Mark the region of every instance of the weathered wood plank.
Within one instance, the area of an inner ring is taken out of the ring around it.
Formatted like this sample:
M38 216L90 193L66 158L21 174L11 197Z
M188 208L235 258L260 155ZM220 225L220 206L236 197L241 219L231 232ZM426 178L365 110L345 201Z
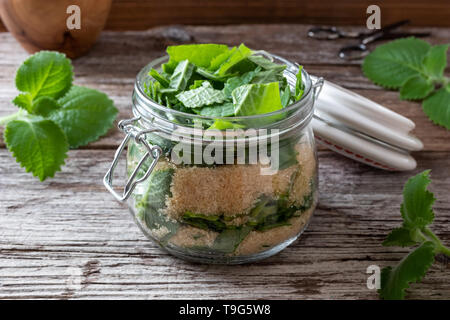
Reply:
M366 268L373 264L383 266L395 264L407 250L381 247L381 242L390 229L400 223L399 209L403 184L412 173L391 173L370 168L326 151L320 152L320 203L310 226L301 239L281 253L262 262L243 266L211 266L187 263L166 254L145 238L134 224L125 207L117 203L102 185L101 180L113 155L114 150L87 150L71 151L67 164L55 178L41 183L17 165L5 149L0 151L0 280L0 298L193 298L282 298L291 299L314 298L331 298L342 299L359 298L376 299L376 293L366 288ZM422 152L417 155L420 167L416 171L431 168L433 181L432 188L438 200L435 205L437 217L433 228L446 244L450 243L450 177L448 173L450 158L448 152ZM437 262L421 284L412 286L410 297L420 299L450 299L450 282L442 280L450 277L450 264Z
M250 23L306 23L350 25L365 25L367 17L366 8L374 2L367 0L341 0L338 7L335 1L327 0L309 2L286 0L254 0L248 1L235 0L221 1L199 0L172 0L167 2L144 0L114 0L106 28L113 30L142 30L159 25L174 24L191 24L216 25ZM419 0L410 1L406 4L400 0L377 1L382 11L382 23L385 24L404 19L410 19L413 24L420 26L450 26L448 18L449 5L445 0L430 0L426 2ZM0 20L0 31L5 30Z
M311 40L305 37L307 26L295 25L250 26L232 26L217 28L211 27L157 28L142 32L104 32L97 44L89 54L74 61L76 79L76 83L99 89L108 93L115 102L120 111L118 119L129 117L131 113L130 99L136 74L146 63L163 54L165 46L174 42L174 37L179 39L191 34L196 42L220 42L235 44L242 41L253 47L267 50L303 63L310 72L351 89L412 119L418 125L415 134L425 143L425 150L450 151L450 132L431 123L423 113L419 103L399 100L398 93L382 90L364 77L358 65L344 65L334 54L343 42ZM0 108L0 117L17 110L10 102L17 92L14 86L15 71L28 55L8 33L0 33ZM121 142L122 135L114 128L106 137L88 146L90 148L114 148ZM441 43L449 38L449 29L438 29L434 28L432 42ZM0 147L4 147L4 143L0 139Z

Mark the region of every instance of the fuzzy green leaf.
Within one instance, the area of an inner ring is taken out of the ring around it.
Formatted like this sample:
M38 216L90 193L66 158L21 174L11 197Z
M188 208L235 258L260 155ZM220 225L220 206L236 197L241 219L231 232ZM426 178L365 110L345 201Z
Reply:
M32 99L42 96L48 96L56 99L63 96L69 89L71 87L73 75L71 61L63 54L57 52L45 51L41 51L29 57L20 67L17 72L16 79L16 86L18 90L29 93Z
M253 227L246 226L242 226L244 227L233 229L228 229L221 232L216 238L212 246L212 249L223 253L230 253L234 252L239 245L251 231Z
M281 96L281 101L283 108L287 106L289 103L291 95L291 92L289 86L286 86Z
M67 94L62 98L57 101L62 107L50 113L49 118L56 122L64 130L71 148L76 148L80 146L96 140L110 129L116 117L118 111L114 106L112 100L105 94L95 90L78 86L73 86Z
M241 44L220 67L216 72L219 76L223 76L230 73L234 73L232 72L237 70L234 69L239 69L238 66L240 63L244 61L247 57L251 55L252 51L243 44ZM241 74L248 71L249 70L239 70Z
M277 82L282 81L283 77L283 73L276 69L272 69L270 70L262 71L257 73L251 81L251 83L256 84L261 84L266 83Z
M37 98L33 103L31 108L29 111L30 113L43 116L43 117L47 117L51 112L60 108L60 105L55 99L45 96Z
M403 194L403 202L401 206L401 211L404 222L404 227L411 229L417 228L420 229L432 223L434 218L434 214L432 208L432 206L435 200L433 193L427 190L427 186L431 182L429 175L430 170L427 170L409 179L404 187Z
M68 145L65 134L57 124L52 121L36 117L36 118L20 120L14 120L7 123L4 135L5 141L8 148L16 159L27 172L31 172L42 181L49 177L53 177L56 171L60 171L60 166L64 164L64 159L67 157Z
M225 45L215 44L186 44L188 45L168 46L167 48L167 52L170 58L168 63L164 65L163 70L169 73L172 73L178 63L184 60L187 60L191 63L198 67L207 68L209 67L212 59L225 52L228 52L229 48Z
M422 107L425 113L434 123L442 126L450 130L450 86L447 86L440 89L432 94L423 101Z
M149 73L149 75L155 79L157 81L165 88L169 87L170 81L166 77L162 75L156 70L152 68Z
M281 72L285 70L286 69L286 65L278 64L271 61L261 56L255 55L253 55L248 57L248 59L265 70L276 70L277 72Z
M22 93L17 96L16 96L12 102L18 107L19 107L29 112L31 112L32 104L32 97L30 93Z
M238 87L251 82L257 74L261 72L261 68L257 67L254 71L250 71L240 76L236 76L228 79L224 86L223 90L226 97L231 97L232 93L232 91Z
M233 103L230 102L219 105L213 105L193 110L198 114L203 116L212 117L224 117L233 116L234 114L234 107Z
M191 64L188 60L184 60L179 63L175 69L170 79L170 88L181 91L185 90L192 75L194 70L194 65Z
M435 252L435 245L431 242L427 241L420 246L403 259L402 259L398 265L393 268L391 267L387 267L382 270L381 277L381 289L379 290L380 298L388 300L396 300L403 299L405 295L405 290L409 288L409 284L420 281L425 275L427 271L434 261Z
M241 86L235 89L232 94L233 98L233 102L235 109L235 114L239 116L244 116L255 115L273 112L282 108L278 81L266 84L249 84Z
M420 75L412 77L406 81L403 85L400 90L400 98L404 100L413 100L425 98L427 96L433 91L434 87L433 83L429 80Z
M177 99L182 102L185 107L190 108L197 108L217 103L225 102L226 98L222 90L217 90L213 88L209 82L203 82L201 87L191 90L182 92L176 95Z
M415 245L417 243L411 236L411 232L413 232L409 229L404 227L399 227L401 228L396 228L392 230L383 243L383 246L399 246L403 247Z
M379 46L370 54L365 58L362 66L364 74L375 83L386 88L399 88L410 78L419 75L423 70L422 63L431 46L425 41L411 37L396 40Z
M449 45L447 44L441 45L433 46L429 51L425 57L423 63L425 72L429 75L435 77L442 77L447 64L447 52Z

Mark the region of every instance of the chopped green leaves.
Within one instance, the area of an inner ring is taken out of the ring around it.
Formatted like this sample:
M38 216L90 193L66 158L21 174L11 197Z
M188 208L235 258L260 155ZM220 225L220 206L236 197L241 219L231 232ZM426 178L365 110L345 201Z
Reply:
M444 71L447 64L447 52L449 45L447 44L432 46L424 41L411 37L393 41L378 47L369 55L365 59L362 67L365 75L376 84L387 88L400 90L400 98L411 100L425 99L423 102L423 108L426 114L434 123L450 129L450 97L446 91L450 79L444 76Z
M242 44L235 50L234 50L227 60L222 64L216 72L218 75L223 76L227 74L232 73L232 71L238 71L242 72L243 69L239 70L239 63L245 64L240 68L247 68L248 64L244 60L251 55L252 51L243 44ZM249 71L245 69L244 72Z
M216 103L221 103L225 101L225 96L223 91L214 89L209 82L203 82L201 87L180 93L176 95L177 99L187 108L197 108L209 105Z
M188 82L192 75L194 70L194 66L187 60L183 60L178 64L173 73L170 79L170 85L169 83L170 88L174 89L178 91L184 91L187 86Z
M69 147L75 148L95 140L106 132L112 125L117 113L112 101L104 94L92 89L72 86L72 66L70 60L63 54L57 52L41 51L29 57L18 70L16 77L16 86L21 92L12 102L21 109L17 113L0 119L0 124L6 124L6 129L4 133L6 145L20 164L25 167L27 172L31 172L42 181L48 177L52 177L64 162Z
M304 91L304 85L302 81L302 74L303 66L300 66L296 76L296 80L295 95L295 99L296 101L300 100L303 95Z
M265 51L253 51L243 44L237 47L229 48L225 45L209 44L168 46L169 62L162 65L162 71L151 69L149 73L150 78L144 85L144 91L151 99L169 108L206 117L216 118L258 115L279 110L300 99L303 95L304 85L300 74L297 80L296 93L292 92L284 75L286 65L275 63L265 57ZM242 128L277 121L281 117L270 117L261 122L248 121L238 126L229 121L219 119L209 120L204 124L211 129L217 129L221 130ZM19 102L26 106L27 98L23 96L23 102Z
M215 44L197 44L193 45L185 45L171 46L167 47L167 52L170 57L168 64L171 66L176 66L180 61L186 60L198 67L208 68L210 65L212 60L221 54L226 52L230 49L225 45Z
M235 89L232 94L235 108L235 114L239 116L245 116L262 114L276 111L282 108L278 81L266 84L250 84L241 86Z
M382 270L381 277L381 287L379 291L380 297L384 299L403 299L405 295L405 291L409 286L410 283L417 282L422 279L433 262L436 254L441 253L450 256L450 249L444 246L439 239L427 226L434 221L434 215L432 207L435 200L434 195L426 189L430 181L429 170L421 173L409 179L404 188L403 193L403 202L401 206L401 212L403 220L403 224L400 228L395 228L387 237L383 244L385 246L399 246L404 247L419 244L420 246L413 251L407 256L395 267L387 267Z

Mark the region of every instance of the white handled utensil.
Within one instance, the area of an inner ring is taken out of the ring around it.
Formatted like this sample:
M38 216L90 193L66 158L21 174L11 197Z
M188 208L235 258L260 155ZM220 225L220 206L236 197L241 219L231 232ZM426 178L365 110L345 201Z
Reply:
M416 161L408 152L422 150L423 143L409 132L416 127L411 120L384 107L364 97L328 81L324 81L321 91L316 101L316 110L312 122L315 135L319 143L330 149L347 157L374 167L394 171L413 170L416 166Z

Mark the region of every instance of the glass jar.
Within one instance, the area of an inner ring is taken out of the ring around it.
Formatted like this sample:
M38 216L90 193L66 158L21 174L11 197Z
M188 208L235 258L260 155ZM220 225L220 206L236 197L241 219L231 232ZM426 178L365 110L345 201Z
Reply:
M144 92L150 79L148 73L151 68L159 69L162 63L166 63L169 57L162 57L152 62L142 69L136 79L132 100L134 118L120 121L119 127L126 135L104 180L105 185L119 201L126 201L135 220L145 235L176 256L196 262L233 264L251 262L274 255L296 240L308 225L318 200L317 155L311 123L314 102L322 85L322 79L315 79L314 84L306 71L302 71L305 90L302 99L285 108L268 114L252 116L213 118L185 113L168 108L150 99ZM112 187L113 173L120 155L126 146L128 180L122 194L118 194ZM271 56L275 62L288 65L284 73L289 85L294 90L298 65L276 56Z

